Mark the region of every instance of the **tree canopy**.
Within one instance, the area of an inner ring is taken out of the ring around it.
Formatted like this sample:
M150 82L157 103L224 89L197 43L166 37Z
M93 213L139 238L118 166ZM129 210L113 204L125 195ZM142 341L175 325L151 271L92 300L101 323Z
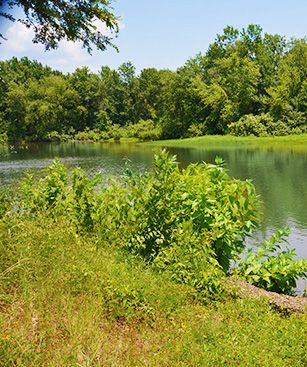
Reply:
M103 65L98 73L93 73L87 67L79 68L69 74L64 74L25 58L19 60L15 58L0 62L0 133L11 141L23 139L40 140L59 138L70 136L75 139L96 139L118 138L124 136L146 139L190 137L207 134L264 135L277 135L298 134L307 132L307 44L305 39L287 41L281 36L264 33L259 26L251 25L241 31L228 26L222 34L217 36L206 52L196 55L175 71L147 68L138 73L130 62L124 63L115 71Z
M103 51L107 46L112 46L116 48L112 42L113 37L118 33L118 19L113 13L110 0L53 0L49 1L37 0L0 0L0 17L3 17L13 22L17 21L34 30L34 34L33 43L43 43L46 50L57 48L61 40L65 39L71 41L80 41L90 54L94 46ZM11 11L18 7L23 11L24 17L17 20ZM4 35L0 34L0 38L4 39Z

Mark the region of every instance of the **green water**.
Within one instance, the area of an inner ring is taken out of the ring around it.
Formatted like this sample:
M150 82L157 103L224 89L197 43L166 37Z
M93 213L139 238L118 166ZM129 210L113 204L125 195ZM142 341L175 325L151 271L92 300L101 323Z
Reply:
M244 147L228 146L216 148L212 145L202 149L188 148L169 148L171 152L177 155L180 162L185 166L189 163L202 161L213 162L216 156L223 157L232 176L241 179L252 179L263 202L263 218L261 226L250 242L269 236L276 229L288 225L291 230L289 241L296 249L299 257L307 257L307 151L294 152L290 149L286 150ZM133 169L143 171L151 166L153 153L157 149L144 144L78 143L62 143L60 144L31 144L16 148L0 147L0 185L7 185L17 182L26 170L38 171L52 162L55 157L59 158L69 167L80 166L91 174L101 172L106 175L119 175L123 173L127 162Z

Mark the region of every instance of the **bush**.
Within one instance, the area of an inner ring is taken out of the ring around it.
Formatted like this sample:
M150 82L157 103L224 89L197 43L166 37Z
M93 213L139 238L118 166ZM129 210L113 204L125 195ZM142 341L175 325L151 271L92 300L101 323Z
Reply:
M190 220L195 235L206 237L215 254L217 260L226 273L229 269L229 262L244 248L243 239L256 224L257 199L253 185L247 181L232 180L222 166L223 162L217 161L217 165L203 164L191 165L181 172L175 157L170 157L165 151L154 157L154 168L153 172L136 180L129 182L129 219L130 225L128 243L130 250L140 254L150 262L158 255L160 251L173 245L173 233Z
M179 226L171 235L170 246L161 250L153 262L154 268L159 271L165 271L169 276L169 278L178 283L185 284L192 286L196 291L197 296L203 300L207 298L212 298L217 299L223 292L221 280L225 275L217 260L213 249L211 240L207 233L196 234L193 229L192 222L186 222Z
M242 117L238 122L232 123L229 126L229 130L230 134L237 136L248 136L253 135L258 137L271 136L283 136L291 134L291 128L285 122L281 121L274 121L272 117L268 114L254 115L250 114Z
M79 132L75 134L75 140L84 141L92 141L96 142L100 140L101 138L101 134L99 130L95 129L96 130L91 130L87 128L83 131L79 131Z
M149 140L156 140L160 139L161 135L161 128L156 126L152 120L140 120L138 124L134 125L135 133L135 137L140 139L144 141Z
M129 125L124 128L127 137L132 137L137 138L144 141L153 140L158 140L161 136L161 129L154 124L153 120L148 119L150 120L140 120L138 123Z
M186 137L194 137L201 136L205 135L208 131L207 125L205 123L195 124L197 123L192 123L189 128L186 134Z
M268 134L267 130L266 125L264 121L263 115L259 116L255 116L251 114L242 117L238 122L232 123L229 126L229 130L230 134L237 136L247 136L251 135L258 136L267 136ZM265 115L268 120L271 118L267 115Z
M254 250L250 249L247 250L244 259L239 262L238 266L234 270L234 274L246 279L250 283L265 289L276 292L281 293L291 294L292 290L296 287L296 280L300 277L307 278L307 259L294 260L296 254L294 249L284 248L280 245L285 241L285 237L289 234L289 230L279 230L267 241L266 241Z
M56 131L50 131L43 139L52 142L66 142L72 140L74 135L74 132L70 133L60 133Z
M161 130L162 130L161 134L161 138L164 139L177 139L182 137L186 135L187 130L187 126L186 125L183 121L177 120L172 119L167 117L163 117L159 122L159 126L161 126Z
M119 142L122 137L124 137L125 133L124 134L124 129L119 126L121 125L115 124L108 126L107 132L109 136L109 137L114 139L114 141Z
M290 131L291 134L295 134L306 133L307 131L307 122L306 113L298 111L293 110L289 110L287 114L282 117L282 121L289 127Z
M0 131L0 144L7 144L8 140L8 138L7 133L3 132L2 134Z
M75 224L79 230L97 233L97 243L107 240L116 241L120 238L120 242L125 249L132 253L140 255L151 264L154 260L157 269L168 269L175 280L194 286L201 294L219 292L219 278L229 270L229 264L244 248L243 239L255 225L256 219L257 198L252 183L230 179L219 161L217 165L198 164L190 166L181 172L175 157L169 156L166 152L162 152L154 158L154 171L137 176L128 173L124 181L116 180L101 181L100 177L89 179L81 169L74 170L69 181L65 167L57 161L47 171L47 176L39 180L37 185L32 176L28 176L21 186L17 214L27 218L32 218L43 212L55 218L61 215Z

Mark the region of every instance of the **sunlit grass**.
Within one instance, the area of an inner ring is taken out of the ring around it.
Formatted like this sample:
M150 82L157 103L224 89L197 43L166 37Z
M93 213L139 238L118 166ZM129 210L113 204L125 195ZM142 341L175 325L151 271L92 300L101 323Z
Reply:
M306 321L302 316L294 315L286 317L271 309L265 301L254 301L228 296L221 302L205 305L195 300L193 291L190 287L176 284L147 267L139 260L121 252L117 247L120 237L111 244L103 242L98 250L95 237L79 233L64 219L56 220L41 218L35 221L8 220L0 222L0 366L186 366L304 366L307 360L305 345Z
M295 135L275 137L237 137L229 135L212 135L183 139L165 140L143 143L158 146L196 148L202 148L216 146L232 146L236 147L241 146L258 147L282 149L284 148L307 151L307 134L301 134L299 135Z

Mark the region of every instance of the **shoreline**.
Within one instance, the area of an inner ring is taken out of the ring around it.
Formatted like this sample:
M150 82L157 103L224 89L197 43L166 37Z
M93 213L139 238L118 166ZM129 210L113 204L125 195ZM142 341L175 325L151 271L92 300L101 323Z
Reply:
M21 146L29 144L49 144L72 143L77 143L86 144L90 143L127 144L139 144L160 147L194 148L199 149L206 148L206 146L230 146L239 147L266 148L277 148L284 149L307 150L307 134L302 134L298 135L276 136L261 137L249 136L216 135L206 135L198 137L174 139L162 140L145 141L135 138L128 138L124 137L119 140L114 140L113 138L106 140L80 140L74 139L50 141L44 140L23 140L16 142L10 143L1 142L0 145L5 146Z

